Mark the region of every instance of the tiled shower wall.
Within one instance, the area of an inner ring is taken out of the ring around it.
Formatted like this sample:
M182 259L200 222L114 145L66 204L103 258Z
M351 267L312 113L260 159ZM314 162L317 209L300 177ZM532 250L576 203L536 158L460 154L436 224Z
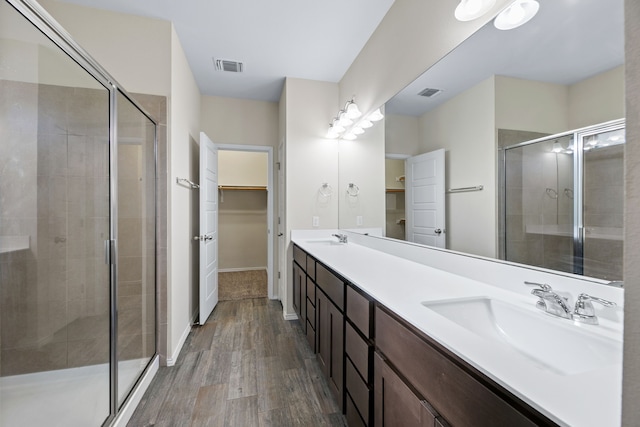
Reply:
M0 374L4 376L108 362L109 307L108 272L104 259L104 241L108 236L108 91L104 91L8 81L2 81L2 93L10 94L2 102L2 131L8 134L1 145L6 152L1 156L11 170L4 169L4 175L16 178L4 181L1 189L3 210L0 214L0 235L29 235L29 249L2 254L0 258L2 277L1 299Z
M20 178L0 181L0 236L30 236L29 249L0 253L0 344L0 375L4 376L89 365L108 362L108 319L109 297L108 271L104 259L104 241L108 235L108 93L104 91L1 80L0 92L7 95L0 100L0 167L6 175ZM157 221L157 260L156 267L159 332L157 347L162 355L166 350L166 97L139 95L135 97L158 122ZM135 286L124 286L119 303L124 310L140 311ZM149 342L156 324L154 319L146 319L146 335L140 343ZM131 358L140 352L137 344L129 348Z

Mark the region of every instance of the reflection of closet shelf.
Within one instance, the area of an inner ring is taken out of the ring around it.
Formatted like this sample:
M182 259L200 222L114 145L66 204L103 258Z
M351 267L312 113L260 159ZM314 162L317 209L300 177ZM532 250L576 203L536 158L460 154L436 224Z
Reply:
M396 224L400 225L404 225L406 221L403 217L402 219L398 219L396 222Z
M406 191L403 189L387 188L386 191L388 193L403 193Z
M396 181L399 182L405 182L405 175L401 175L403 176L396 177Z
M237 186L221 185L217 187L220 190L242 191L266 191L268 187L264 186Z

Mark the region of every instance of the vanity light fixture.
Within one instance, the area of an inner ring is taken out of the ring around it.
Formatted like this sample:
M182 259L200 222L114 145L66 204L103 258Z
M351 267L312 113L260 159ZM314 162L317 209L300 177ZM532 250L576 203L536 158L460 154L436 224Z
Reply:
M384 116L381 112L379 108L366 117L355 121L363 115L352 97L330 122L328 131L326 136L330 139L334 139L341 138L347 140L356 140L357 136L365 133L365 129L369 128L373 126L373 122L381 120Z
M539 3L535 0L515 0L494 19L494 26L500 30L508 30L516 28L524 24L533 18L537 13L539 9Z
M495 4L496 0L461 0L459 5L456 7L454 15L460 21L470 21L476 19L480 17L490 10Z

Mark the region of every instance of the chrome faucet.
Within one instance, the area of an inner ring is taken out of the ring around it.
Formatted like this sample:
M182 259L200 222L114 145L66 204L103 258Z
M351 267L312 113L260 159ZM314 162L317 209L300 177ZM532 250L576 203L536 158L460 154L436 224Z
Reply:
M573 319L573 315L568 303L568 299L561 296L554 292L549 284L543 284L525 281L524 284L531 286L537 286L537 288L532 290L531 293L540 299L536 302L536 307L552 315L567 319Z
M339 243L344 243L344 244L348 243L348 236L345 234L332 234L332 236L337 237L339 241Z
M616 303L614 302L591 296L587 294L581 293L578 298L575 305L575 309L573 314L574 320L588 324L595 325L599 324L592 302L596 302L601 304L606 307L611 307L616 306Z

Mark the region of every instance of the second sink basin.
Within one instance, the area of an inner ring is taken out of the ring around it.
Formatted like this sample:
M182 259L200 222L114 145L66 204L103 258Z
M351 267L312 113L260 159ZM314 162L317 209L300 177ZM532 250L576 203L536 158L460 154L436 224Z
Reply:
M424 301L422 305L475 334L490 341L506 343L538 365L562 375L578 374L608 365L619 364L622 360L622 346L621 342L599 336L585 331L580 327L565 319L553 318L541 312L527 310L505 302L486 297L474 297L435 301Z

